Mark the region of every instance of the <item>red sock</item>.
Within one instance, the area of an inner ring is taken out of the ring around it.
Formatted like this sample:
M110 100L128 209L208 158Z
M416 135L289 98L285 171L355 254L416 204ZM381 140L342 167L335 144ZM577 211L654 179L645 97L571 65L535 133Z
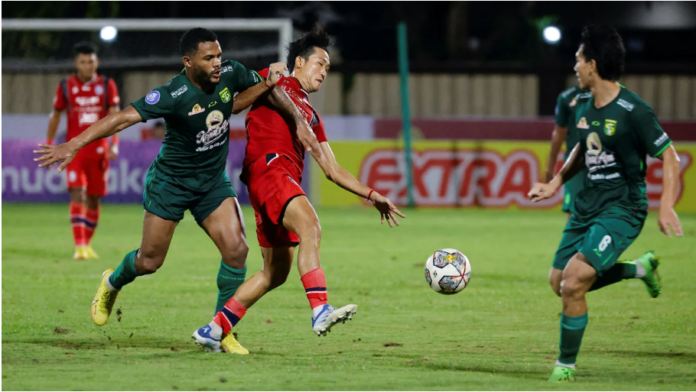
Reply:
M83 205L78 203L70 202L70 217L72 228L75 246L82 246L86 245L85 218L83 210Z
M86 212L85 229L85 236L86 244L90 243L99 221L100 208L92 209L88 207Z
M227 335L230 331L243 317L246 313L247 309L233 297L226 304L216 315L213 320L217 324L223 328L223 335Z
M301 277L302 282L312 309L327 304L328 297L327 292L325 275L321 267L308 272Z

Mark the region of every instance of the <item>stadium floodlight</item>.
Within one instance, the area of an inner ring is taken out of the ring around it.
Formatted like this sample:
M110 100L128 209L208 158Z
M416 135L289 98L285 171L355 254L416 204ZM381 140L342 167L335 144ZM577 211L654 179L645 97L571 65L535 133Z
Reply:
M544 40L549 44L555 44L559 42L561 38L561 33L559 29L555 26L549 26L545 28L544 27L543 34Z
M102 41L106 42L110 42L114 41L117 36L118 32L118 30L113 26L104 26L100 31L100 37Z

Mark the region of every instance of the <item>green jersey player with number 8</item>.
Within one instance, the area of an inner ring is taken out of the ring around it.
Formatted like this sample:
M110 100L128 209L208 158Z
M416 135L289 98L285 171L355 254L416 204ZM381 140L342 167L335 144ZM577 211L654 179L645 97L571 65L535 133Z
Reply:
M548 183L537 183L529 193L530 200L537 201L549 198L567 181L586 167L583 187L570 206L572 214L567 224L554 261L554 267L563 269L560 290L563 306L561 321L560 353L549 381L556 382L574 381L576 359L588 319L585 293L628 278L642 278L653 298L660 294L661 286L656 274L658 262L652 253L632 263L617 263L618 258L640 234L647 216L648 205L645 180L647 155L663 160L663 189L658 223L663 233L671 237L670 229L678 236L682 235L681 223L673 209L677 194L679 159L670 139L660 126L650 106L629 90L617 83L623 69L625 53L621 37L613 28L606 26L584 28L575 68L580 87L592 91L592 96L585 100L577 102L572 132L576 132L578 143L573 149L559 174Z

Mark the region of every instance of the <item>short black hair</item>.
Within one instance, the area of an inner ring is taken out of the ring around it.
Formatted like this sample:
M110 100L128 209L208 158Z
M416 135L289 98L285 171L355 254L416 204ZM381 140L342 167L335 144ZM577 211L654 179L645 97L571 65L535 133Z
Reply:
M297 40L289 44L287 48L288 52L286 61L289 72L292 72L295 66L295 59L299 56L307 60L314 52L314 48L318 47L328 52L328 47L330 44L330 38L327 32L320 25L315 25L313 29L303 35Z
M182 56L191 55L195 53L198 49L199 44L205 42L214 42L218 40L217 35L213 31L203 28L193 28L183 33L180 40L180 52Z
M90 55L93 54L97 54L97 50L95 45L92 43L88 41L81 41L74 45L74 49L75 55L76 56L80 54L86 54Z
M583 28L581 36L581 43L586 61L595 60L599 75L602 79L615 81L619 80L624 69L626 51L621 36L613 27L606 25L597 26L591 25Z

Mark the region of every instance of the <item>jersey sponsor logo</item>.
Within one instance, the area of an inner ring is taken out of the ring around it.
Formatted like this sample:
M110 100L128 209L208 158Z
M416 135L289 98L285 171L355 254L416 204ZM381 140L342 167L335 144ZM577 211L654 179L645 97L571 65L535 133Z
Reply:
M578 97L576 95L569 104L569 107L574 107L576 105Z
M95 96L91 96L93 97L76 97L75 100L78 106L86 106L99 105L100 102L100 98Z
M207 130L200 131L197 135L197 144L202 144L203 146L196 149L197 152L205 151L223 144L220 142L216 143L220 138L228 133L229 127L228 121L224 119L224 115L221 111L215 110L209 113L206 119Z
M226 86L219 94L221 98L223 103L227 103L230 102L231 98L231 95L229 90Z
M615 134L616 130L617 122L616 120L607 119L605 120L604 129L604 133L608 136L612 136Z
M663 133L654 143L655 146L658 146L668 140L668 135L665 133Z
M91 90L91 86L87 85L83 85L81 89L83 90L81 91L89 91Z
M577 127L583 129L589 129L589 124L588 126L587 121L585 117L582 117L577 124Z
M217 105L218 102L216 101L212 101L214 102L209 103L208 108L210 108Z
M600 122L598 121L592 121L592 126L600 126Z
M586 142L587 150L585 156L586 165L590 173L596 172L598 170L608 168L616 165L617 164L613 153L607 151L603 151L601 141L599 135L595 132L593 132L587 137ZM591 179L604 179L606 175L602 174L601 177L594 178L590 176Z
M592 97L592 93L590 92L582 92L584 93L580 93L575 97L578 99L588 99Z
M617 104L623 107L630 112L631 111L632 111L635 106L635 105L628 102L623 99L619 99L617 102Z
M76 86L75 85L72 89L72 93L75 94L77 94L79 92L79 88Z
M95 94L98 95L102 95L104 91L102 86L100 85L96 85L94 89Z
M92 124L98 121L100 116L98 112L82 112L84 113L80 113L78 122L79 122L80 127L81 126L85 124Z
M145 102L152 105L157 103L160 99L160 95L159 91L155 90L154 90L147 94L145 98Z
M222 67L220 72L222 73L231 72L233 71L233 67L231 65L227 65Z
M197 114L205 112L206 109L201 107L199 104L195 104L191 111L191 112L188 113L188 116L192 116Z
M175 91L171 93L172 98L176 98L182 95L186 92L188 91L188 87L185 85Z

